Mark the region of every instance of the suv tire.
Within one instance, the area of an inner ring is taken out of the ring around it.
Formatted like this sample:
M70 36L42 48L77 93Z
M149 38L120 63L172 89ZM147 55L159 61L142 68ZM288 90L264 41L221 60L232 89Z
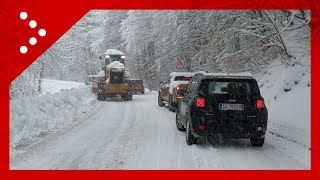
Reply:
M195 144L197 139L195 138L191 132L190 122L187 120L186 136L186 141L188 145L190 145Z
M172 99L173 99L172 95L169 94L168 106L169 110L170 111L174 112L175 110L172 104Z
M159 107L162 107L166 105L162 102L162 99L160 95L160 94L159 92L158 99L158 103Z
M262 147L264 143L265 139L265 137L258 137L254 138L250 138L250 143L251 141L252 146L257 147Z
M186 131L185 127L181 124L180 115L179 110L176 114L176 126L179 131Z

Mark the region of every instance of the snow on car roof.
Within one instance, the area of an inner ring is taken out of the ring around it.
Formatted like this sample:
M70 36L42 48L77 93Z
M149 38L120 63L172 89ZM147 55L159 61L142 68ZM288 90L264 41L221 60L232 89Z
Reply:
M108 55L119 55L123 56L126 55L122 52L118 50L114 49L109 49L103 54Z
M196 74L192 72L191 72L173 72L169 75L172 76L192 76Z
M197 74L203 74L204 76L208 76L223 77L246 77L253 78L253 75L249 72L233 73L209 73L201 72L197 72Z

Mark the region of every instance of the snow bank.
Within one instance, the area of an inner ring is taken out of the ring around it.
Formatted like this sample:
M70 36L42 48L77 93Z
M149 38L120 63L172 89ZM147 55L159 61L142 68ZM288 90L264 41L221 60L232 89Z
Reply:
M310 137L311 107L310 84L310 67L308 63L304 63L304 65L298 64L291 66L285 66L281 64L280 60L276 60L268 66L268 67L264 72L255 75L259 85L262 96L265 98L265 103L268 109L269 115L269 123L268 127L269 131L279 134L287 138L298 142L310 148Z
M28 144L38 139L39 136L54 132L66 126L72 122L78 120L82 116L95 107L95 102L93 94L91 94L89 88L82 87L80 88L64 89L57 93L52 93L48 92L44 95L35 97L27 97L10 101L10 146L13 148L23 144Z

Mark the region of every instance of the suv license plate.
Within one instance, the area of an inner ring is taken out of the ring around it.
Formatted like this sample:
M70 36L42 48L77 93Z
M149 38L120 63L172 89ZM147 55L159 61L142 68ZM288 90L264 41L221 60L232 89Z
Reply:
M243 111L244 109L244 104L231 104L223 103L219 103L219 110L236 110Z

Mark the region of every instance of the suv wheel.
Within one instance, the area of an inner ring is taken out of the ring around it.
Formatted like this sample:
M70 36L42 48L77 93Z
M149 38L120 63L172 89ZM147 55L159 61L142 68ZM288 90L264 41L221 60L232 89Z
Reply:
M186 141L188 145L191 145L196 143L196 139L191 132L191 129L189 121L187 121L186 137Z
M169 95L168 105L169 111L170 111L174 112L175 110L172 104L172 97L173 99L172 95Z
M265 139L265 137L261 137L257 138L250 138L250 143L251 141L252 146L258 147L262 147L264 143Z
M179 111L176 113L176 126L179 131L186 131L185 127L181 124L180 114Z
M166 105L162 102L162 99L160 95L160 94L159 92L158 99L158 104L161 108L162 107Z

